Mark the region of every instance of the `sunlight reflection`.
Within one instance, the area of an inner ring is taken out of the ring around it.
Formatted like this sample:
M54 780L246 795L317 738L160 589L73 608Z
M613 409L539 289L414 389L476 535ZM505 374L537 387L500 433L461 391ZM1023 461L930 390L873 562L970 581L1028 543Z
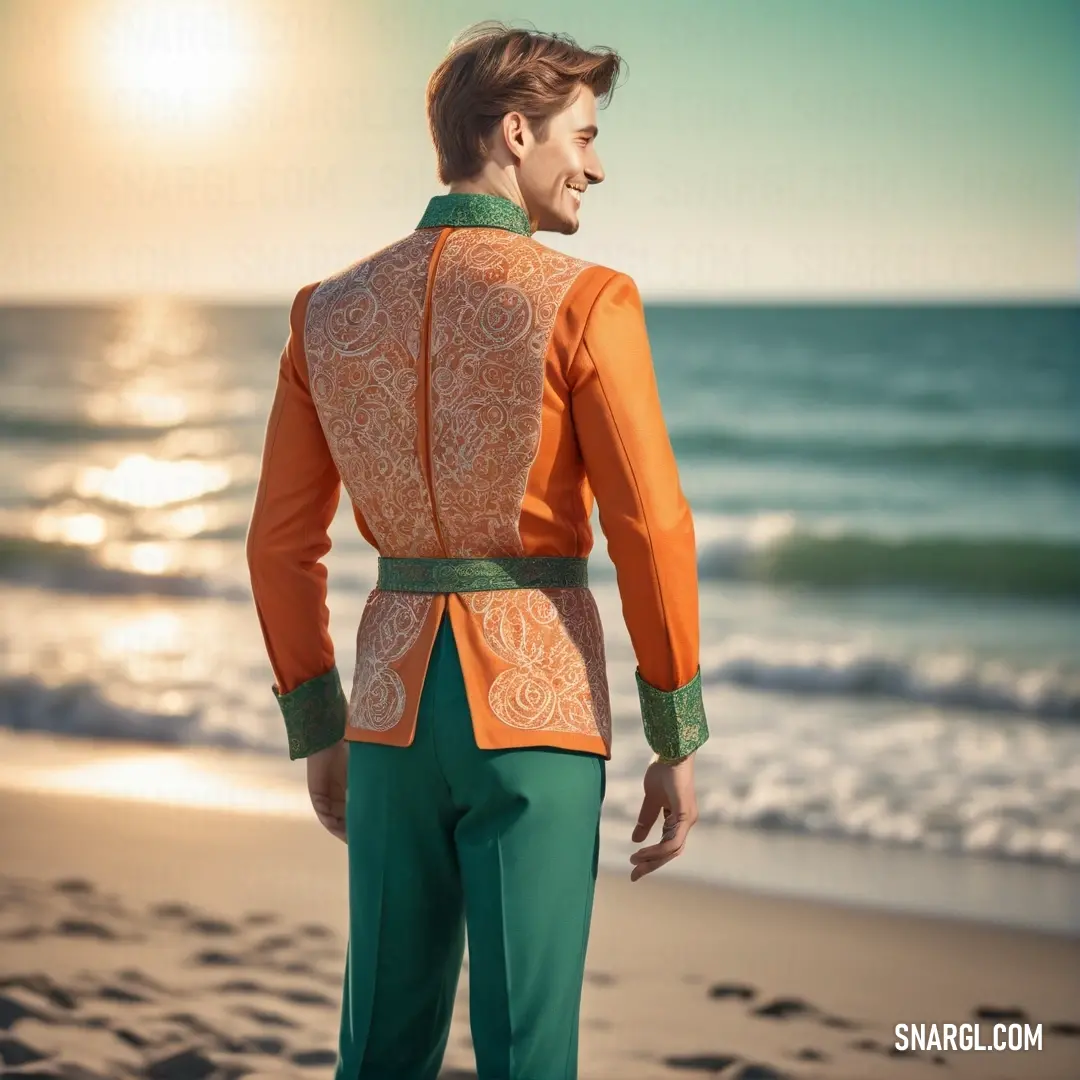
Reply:
M206 348L213 335L212 327L197 306L170 298L144 297L131 302L121 311L113 339L103 347L101 354L86 357L82 377L86 385L85 411L95 423L131 426L174 426L189 421L198 413L210 413L221 390L219 364L207 355Z
M101 392L89 397L86 402L86 411L89 418L100 424L119 423L131 424L136 422L147 426L163 426L179 424L188 418L190 411L188 403L178 394L143 390L133 387L119 391Z
M160 516L157 523L157 531L173 539L184 539L196 536L209 529L211 525L210 516L206 508L200 505L189 505Z
M306 791L243 785L233 777L169 752L118 757L59 769L26 770L19 778L21 787L75 794L102 796L175 805L208 807L258 812L310 813L310 804Z
M105 348L104 357L107 364L118 371L138 371L145 367L147 361L157 357L174 358L194 355L206 344L209 330L204 321L198 317L196 310L176 300L165 297L144 297L134 301L123 311L123 323L117 338Z
M134 454L126 457L113 469L91 466L82 473L76 483L76 490L82 497L97 497L133 506L156 507L185 501L228 488L231 477L228 467L193 461L170 462L158 460L145 454Z
M130 550L130 564L133 569L144 574L160 574L169 569L173 562L168 551L163 545L154 543L135 544Z
M101 636L101 656L106 659L122 658L132 653L163 653L180 654L185 652L184 625L181 619L171 611L161 609L109 624Z
M106 534L106 523L100 515L89 512L67 514L57 510L50 510L42 513L33 521L32 530L36 539L46 542L59 542L77 545L91 546L101 542Z

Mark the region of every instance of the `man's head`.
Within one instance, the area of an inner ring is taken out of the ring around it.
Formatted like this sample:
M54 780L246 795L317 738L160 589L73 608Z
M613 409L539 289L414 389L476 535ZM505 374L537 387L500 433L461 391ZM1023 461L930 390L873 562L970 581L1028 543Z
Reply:
M605 176L595 149L598 103L609 101L623 64L617 53L604 47L585 51L564 35L547 35L489 22L479 24L455 39L447 56L432 75L427 88L428 119L437 154L439 180L455 191L481 191L508 197L524 207L535 230L576 233L581 195L588 184L600 183Z

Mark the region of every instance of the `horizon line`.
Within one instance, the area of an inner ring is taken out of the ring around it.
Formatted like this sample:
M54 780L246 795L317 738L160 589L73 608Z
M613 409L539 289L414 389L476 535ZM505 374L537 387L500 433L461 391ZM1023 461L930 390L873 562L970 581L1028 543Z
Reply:
M670 306L799 305L810 306L869 305L984 306L1025 304L1066 307L1080 305L1080 287L1074 292L980 292L976 293L916 292L901 293L889 292L784 293L778 292L714 293L641 291L644 304ZM168 300L201 306L276 307L291 305L297 291L276 293L206 292L190 290L148 290L142 291L0 294L0 308L27 307L64 307L125 305L139 302Z

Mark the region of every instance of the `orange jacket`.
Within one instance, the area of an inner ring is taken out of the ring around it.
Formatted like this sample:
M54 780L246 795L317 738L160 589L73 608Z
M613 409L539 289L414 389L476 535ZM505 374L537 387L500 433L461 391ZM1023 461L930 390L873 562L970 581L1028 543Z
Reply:
M450 194L433 197L415 232L296 295L266 434L260 479L246 546L254 599L289 737L290 758L303 757L341 738L399 745L411 744L428 659L443 612L448 611L461 659L477 743L485 749L547 745L610 756L611 718L602 626L589 588L529 589L443 594L371 591L360 622L352 693L343 692L328 631L325 555L343 483L359 530L383 557L588 556L593 544L590 516L595 495L638 665L637 680L646 735L653 749L670 757L689 752L708 738L700 688L698 595L694 527L662 415L639 293L627 275L560 254L532 239L524 210L492 194Z

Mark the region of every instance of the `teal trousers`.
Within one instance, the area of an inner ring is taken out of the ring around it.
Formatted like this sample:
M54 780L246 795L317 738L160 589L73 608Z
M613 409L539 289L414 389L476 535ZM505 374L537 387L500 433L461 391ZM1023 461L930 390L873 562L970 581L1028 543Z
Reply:
M423 687L415 740L409 748L350 741L346 803L350 915L336 1080L435 1080L444 1056L467 935L469 1016L478 1080L576 1080L580 1001L598 861L600 811L605 789L605 760L598 755L548 748L481 750L476 746L460 663L448 618L443 617Z

